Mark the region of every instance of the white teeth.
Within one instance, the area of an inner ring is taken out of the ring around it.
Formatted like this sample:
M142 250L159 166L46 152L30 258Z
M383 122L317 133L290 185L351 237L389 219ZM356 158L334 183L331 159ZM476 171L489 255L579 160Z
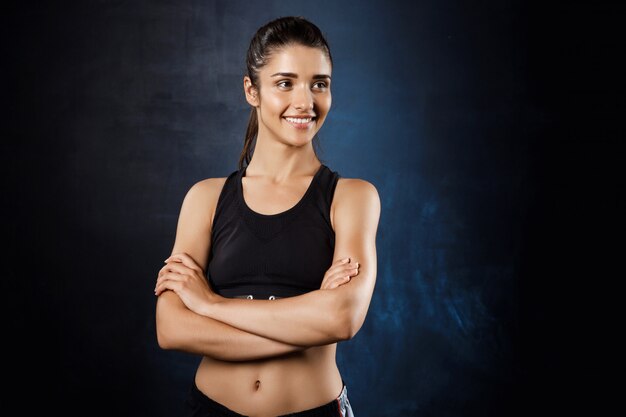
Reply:
M303 124L308 123L313 119L311 118L296 118L286 117L285 119L288 121L292 123L296 123Z

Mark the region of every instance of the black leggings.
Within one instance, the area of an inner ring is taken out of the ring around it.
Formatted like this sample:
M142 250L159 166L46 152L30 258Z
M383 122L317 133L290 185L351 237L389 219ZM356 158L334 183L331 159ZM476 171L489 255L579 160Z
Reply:
M185 407L183 416L188 417L245 417L210 398L200 391L194 381L184 404ZM352 412L347 397L347 388L344 381L344 386L341 395L337 398L326 404L310 409L277 417L341 417L352 416Z

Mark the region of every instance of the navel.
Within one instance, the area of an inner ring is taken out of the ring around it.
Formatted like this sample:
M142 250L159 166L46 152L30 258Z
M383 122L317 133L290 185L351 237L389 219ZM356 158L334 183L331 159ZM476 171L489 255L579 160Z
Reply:
M259 390L260 388L261 382L260 380L256 380L255 385L256 390Z

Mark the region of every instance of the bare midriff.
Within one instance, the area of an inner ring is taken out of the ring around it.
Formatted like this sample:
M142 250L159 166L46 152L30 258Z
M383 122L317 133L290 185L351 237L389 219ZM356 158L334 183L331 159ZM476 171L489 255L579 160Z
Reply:
M237 413L252 417L271 417L305 410L329 403L339 396L343 387L342 378L336 364L336 343L328 345L311 347L304 350L262 360L231 362L218 360L204 356L200 364L195 379L197 387L207 396Z

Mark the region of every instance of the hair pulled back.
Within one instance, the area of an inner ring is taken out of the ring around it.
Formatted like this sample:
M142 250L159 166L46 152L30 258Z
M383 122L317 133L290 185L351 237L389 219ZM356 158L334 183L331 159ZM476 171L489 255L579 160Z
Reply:
M315 24L300 16L288 16L275 19L267 23L258 29L251 41L246 56L246 74L251 80L252 84L260 94L259 71L268 63L272 53L286 46L295 44L320 49L325 53L332 66L332 58L328 44L320 29ZM242 151L240 155L238 165L240 169L249 164L253 153L253 144L258 132L258 124L256 108L252 108L250 114ZM316 134L313 140L314 145L319 146L319 140Z

